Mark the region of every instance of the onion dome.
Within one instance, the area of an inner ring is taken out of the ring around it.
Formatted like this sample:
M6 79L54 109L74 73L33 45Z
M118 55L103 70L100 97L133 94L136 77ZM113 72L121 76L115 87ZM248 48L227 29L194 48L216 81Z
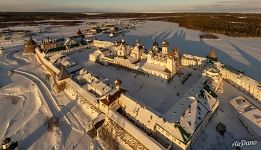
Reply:
M211 49L207 56L205 56L209 59L214 60L212 61L217 61L218 59L217 55L214 48L211 48Z
M164 40L162 43L162 47L168 47L169 45L169 43L168 42Z
M157 47L158 45L159 44L155 41L152 43L154 44L152 45Z
M136 43L140 43L140 38L137 38L136 41Z
M123 37L121 40L121 44L124 45L126 44L125 39Z
M9 138L5 138L2 143L2 145L5 145L11 142L11 138L7 137Z

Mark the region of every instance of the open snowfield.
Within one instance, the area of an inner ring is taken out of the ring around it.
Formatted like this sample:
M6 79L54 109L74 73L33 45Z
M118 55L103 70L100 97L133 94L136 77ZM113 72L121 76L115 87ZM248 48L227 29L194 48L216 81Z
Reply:
M54 132L47 132L47 127L46 121L51 115L46 107L41 101L37 91L37 87L31 82L22 77L14 74L11 80L9 77L10 83L6 86L0 89L0 115L1 113L0 122L1 122L0 127L0 137L1 141L6 137L11 137L15 141L19 141L19 147L23 149L37 149L41 148L45 149L49 149L56 144L56 138ZM5 75L2 72L0 76ZM2 81L0 85L4 85ZM8 77L5 78L8 79Z
M231 147L234 141L239 141L244 140L248 141L250 140L254 140L247 131L233 111L229 103L230 100L240 95L244 96L245 97L249 100L251 100L251 98L239 91L237 89L226 82L224 82L223 89L218 94L220 98L220 104L219 108L216 113L213 117L211 121L204 130L200 133L199 137L196 142L194 142L195 149L206 150L210 150L208 149L214 150L225 149L223 150L232 149L236 149ZM216 131L216 127L219 122L223 123L226 127L227 132L226 132L224 136L221 135ZM258 144L254 146L248 146L240 147L240 149L247 150L260 150L261 146L261 142L259 141L258 140Z
M91 119L85 112L81 111L81 108L77 105L75 101L71 101L64 93L58 94L52 93L56 100L57 100L60 111L55 107L55 103L50 96L39 79L44 80L46 80L46 73L45 69L41 68L41 65L37 63L34 57L30 56L26 56L22 54L22 46L17 46L6 48L5 54L0 56L0 76L2 77L0 81L0 125L0 142L6 137L11 137L13 141L18 141L19 149L51 149L55 147L58 149L73 149L86 150L92 145L101 149L103 149L100 145L100 141L90 139L90 137L86 134L85 129ZM54 115L57 115L62 117L59 121L59 127L53 131L48 131L47 127L47 119ZM35 78L25 75L19 75L16 73L11 74L6 71L6 69L10 68L24 70L40 79ZM49 88L51 85L47 85Z

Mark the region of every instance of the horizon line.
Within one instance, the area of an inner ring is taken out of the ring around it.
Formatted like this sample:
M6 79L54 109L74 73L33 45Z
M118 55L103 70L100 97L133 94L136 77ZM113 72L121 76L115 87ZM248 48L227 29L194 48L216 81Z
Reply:
M122 11L124 12L116 11L115 12L109 11L104 12L96 11L0 11L0 13L102 13L106 14L113 13L121 13L126 14L130 13L141 14L145 13L150 14L169 14L173 13L174 14L191 13L195 13L195 14L199 13L204 14L202 13L217 14L221 14L219 13L226 14L261 14L261 12L204 12L206 11L200 12L195 11L193 12L194 11L189 12L191 11L183 12L130 12L132 11L128 12Z

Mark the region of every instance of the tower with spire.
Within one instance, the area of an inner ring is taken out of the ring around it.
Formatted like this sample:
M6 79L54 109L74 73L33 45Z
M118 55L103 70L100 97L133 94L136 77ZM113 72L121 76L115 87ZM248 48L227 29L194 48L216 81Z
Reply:
M31 33L30 39L24 43L24 53L34 53L35 49L37 46L36 42L32 39L32 35Z
M117 52L117 56L124 57L126 57L128 53L127 52L127 48L126 43L124 39L124 37L122 37L121 42L119 44Z
M217 61L218 59L217 55L214 48L211 48L211 49L207 56L205 57L213 61Z

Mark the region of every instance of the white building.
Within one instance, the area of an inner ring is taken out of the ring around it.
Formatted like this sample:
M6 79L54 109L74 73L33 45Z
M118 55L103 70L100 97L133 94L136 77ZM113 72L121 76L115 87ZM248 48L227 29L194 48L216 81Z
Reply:
M162 78L166 79L166 80L171 78L176 74L177 70L178 63L179 58L179 54L178 49L173 49L173 51L169 51L168 46L169 46L168 42L164 41L162 43L162 51L159 51L160 48L159 47L158 48L156 43L154 43L152 48L150 52L148 53L147 58L147 62L144 64L143 69L144 71L154 75L156 76L160 76Z
M195 56L186 54L183 54L181 58L181 65L185 67L189 67L203 69L205 67L207 60L207 58Z
M172 78L176 74L179 64L179 52L177 48L172 51L168 51L168 42L164 41L162 44L163 48L159 48L155 42L153 45L153 50L150 51L149 54L144 53L145 50L141 43L139 39L137 39L136 44L132 47L125 43L124 39L121 40L114 45L110 44L110 47L107 46L106 42L95 42L99 43L99 47L105 47L109 49L103 50L100 49L89 55L89 60L94 62L99 61L118 65L146 73L151 75L165 80L166 81Z
M260 141L261 139L261 120L260 113L261 115L261 110L256 107L250 103L247 99L242 96L239 96L233 99L229 102L233 109L235 113L241 121L241 122L247 130L255 139Z
M136 45L131 49L130 56L132 57L138 61L140 61L144 52L144 48L141 44L140 40L138 39L137 38Z
M49 51L47 50L52 49L64 46L65 39L64 38L58 39L52 39L48 38L44 40L43 40L41 44L40 45L41 49L44 51Z
M91 42L91 46L101 48L106 48L111 47L115 45L113 42L108 41L94 40L92 41Z
M2 47L0 47L0 55L4 54L5 53L5 49Z
M81 45L85 42L82 36L75 35L77 36L71 36L73 37L66 38L64 44L67 48L68 49L73 46L77 45Z
M235 85L242 91L248 94L252 97L256 99L259 102L257 103L261 103L261 86L260 82L254 80L249 77L248 77L244 75L238 71L229 66L223 64L217 63L217 66L220 70L223 78L230 82L231 84Z

